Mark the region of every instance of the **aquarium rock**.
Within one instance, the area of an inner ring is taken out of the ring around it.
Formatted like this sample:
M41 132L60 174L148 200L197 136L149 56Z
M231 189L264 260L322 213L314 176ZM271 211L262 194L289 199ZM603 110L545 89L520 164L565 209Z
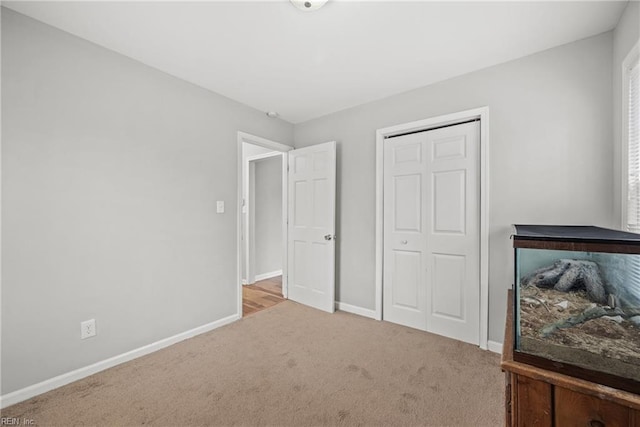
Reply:
M569 302L565 300L555 304L555 306L559 307L563 309L567 309L569 304Z
M605 304L607 300L604 284L599 271L598 266L595 262L583 260L565 259L560 259L552 265L538 269L523 278L521 284L524 286L551 287L558 291L567 292L571 290L585 289L590 299L595 303Z
M602 317L608 319L617 323L622 323L623 319L622 316L619 315L615 316L604 316Z
M635 316L633 317L632 317L628 320L638 326L640 326L640 316Z

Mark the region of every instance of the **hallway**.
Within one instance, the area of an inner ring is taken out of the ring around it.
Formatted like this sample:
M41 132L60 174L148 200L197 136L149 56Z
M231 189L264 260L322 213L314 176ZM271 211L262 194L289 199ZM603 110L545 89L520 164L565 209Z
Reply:
M285 300L282 294L282 276L278 276L272 278L259 281L252 285L243 286L243 317L273 306Z

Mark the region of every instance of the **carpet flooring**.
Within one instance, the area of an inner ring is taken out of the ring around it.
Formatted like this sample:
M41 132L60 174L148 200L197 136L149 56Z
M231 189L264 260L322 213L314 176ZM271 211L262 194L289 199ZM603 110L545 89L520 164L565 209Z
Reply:
M288 301L277 305L231 324L4 409L1 416L32 420L39 426L134 426L143 425L166 426L308 426L331 425L394 426L503 426L503 396L504 378L499 367L499 356L467 344L408 328L340 312L331 315Z

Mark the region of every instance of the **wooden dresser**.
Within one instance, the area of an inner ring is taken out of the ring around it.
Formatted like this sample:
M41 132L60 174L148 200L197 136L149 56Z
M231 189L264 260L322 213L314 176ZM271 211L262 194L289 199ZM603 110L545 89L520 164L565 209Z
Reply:
M612 427L625 426L640 427L640 396L635 394L536 367L513 360L513 324L512 291L509 291L506 327L501 366L506 376L505 406L506 407L506 426L575 427Z

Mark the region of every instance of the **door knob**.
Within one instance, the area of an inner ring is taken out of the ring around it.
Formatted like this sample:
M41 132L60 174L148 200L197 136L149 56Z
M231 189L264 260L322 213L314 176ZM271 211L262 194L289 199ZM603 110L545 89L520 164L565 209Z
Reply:
M402 240L400 243L404 245L405 245L409 242L406 240Z
M336 237L334 234L333 236L330 234L328 234L324 236L324 239L328 241L332 241L331 240L336 238Z

